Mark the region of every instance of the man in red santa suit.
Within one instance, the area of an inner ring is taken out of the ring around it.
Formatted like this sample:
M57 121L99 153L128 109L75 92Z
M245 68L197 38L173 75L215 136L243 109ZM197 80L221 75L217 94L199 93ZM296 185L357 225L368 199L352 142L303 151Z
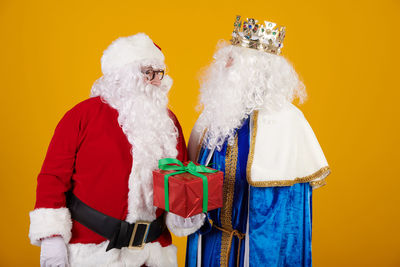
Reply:
M153 206L152 171L157 168L158 159L170 157L185 161L187 157L186 147L180 124L174 114L167 108L168 100L167 95L173 80L168 76L164 76L164 55L146 34L140 33L129 37L118 38L105 50L101 60L103 76L94 83L91 93L91 98L80 103L66 113L56 128L38 179L36 204L34 210L29 213L31 222L29 236L32 244L41 246L40 266L177 266L176 247L171 244L171 236L166 225L177 234L184 235L192 233L203 223L204 215L200 215L185 219L169 213L165 222L164 218L165 212Z

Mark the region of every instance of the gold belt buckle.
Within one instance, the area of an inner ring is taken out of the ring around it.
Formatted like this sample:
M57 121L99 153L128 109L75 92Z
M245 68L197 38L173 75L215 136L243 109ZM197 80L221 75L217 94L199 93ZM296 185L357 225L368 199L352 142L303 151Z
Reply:
M137 221L134 226L130 240L128 248L131 249L141 249L144 247L145 241L146 240L149 229L149 226L151 222L139 221ZM137 246L133 246L132 244L133 244L137 229L137 228L139 224L146 225L146 229L142 239L141 244Z

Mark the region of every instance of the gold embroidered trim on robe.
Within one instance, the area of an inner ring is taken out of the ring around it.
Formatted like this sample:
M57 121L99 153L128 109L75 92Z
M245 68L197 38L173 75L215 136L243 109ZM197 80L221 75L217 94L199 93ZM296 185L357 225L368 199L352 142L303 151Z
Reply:
M326 181L325 179L321 179L321 180L309 182L311 183L309 184L313 187L320 187L326 185Z
M254 152L256 140L257 133L258 115L257 109L253 114L252 123L253 121L252 127L250 147L248 160L246 172L247 180L250 185L256 187L272 187L287 186L291 186L297 183L303 183L310 182L310 185L314 187L318 187L322 186L326 184L325 177L330 174L330 170L329 166L322 167L322 168L310 175L303 177L299 177L292 180L283 180L261 181L251 181L251 168L253 163L254 157ZM324 178L320 180L314 181L322 177Z
M228 145L226 153L225 164L225 177L223 187L223 206L221 209L221 216L220 214L222 228L232 231L232 209L234 193L234 189L236 176L236 170L238 154L238 139L236 134L234 145L230 146ZM221 232L221 251L220 266L228 266L229 262L229 257L228 253L232 240L227 232Z

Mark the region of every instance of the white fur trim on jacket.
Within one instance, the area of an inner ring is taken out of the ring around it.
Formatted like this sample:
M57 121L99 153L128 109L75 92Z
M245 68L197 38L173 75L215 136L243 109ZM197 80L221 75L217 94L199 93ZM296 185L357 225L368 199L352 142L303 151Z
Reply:
M177 250L175 246L171 245L163 248L158 242L145 244L142 250L132 250L127 248L117 249L113 249L107 252L105 251L108 244L108 240L99 244L68 244L69 258L70 267L79 267L83 266L88 267L100 267L104 266L111 267L133 267L145 265L151 267L178 267L176 254Z
M72 223L70 212L67 208L59 208L55 209L51 208L39 208L30 212L30 224L29 237L32 244L39 246L41 245L40 239L48 237L55 235L61 235L66 243L68 243L71 237L71 233Z
M175 214L168 212L166 218L166 224L170 231L174 233L177 236L186 236L191 234L195 232L203 225L205 217L205 214L203 213L187 218L184 218Z
M146 34L142 33L138 33L138 34L126 37L121 37L112 42L112 43L103 53L101 60L101 66L103 74L106 74L117 70L131 63L136 62L146 62L146 64L161 66L163 66L164 62L164 56L162 52L155 46L153 42Z

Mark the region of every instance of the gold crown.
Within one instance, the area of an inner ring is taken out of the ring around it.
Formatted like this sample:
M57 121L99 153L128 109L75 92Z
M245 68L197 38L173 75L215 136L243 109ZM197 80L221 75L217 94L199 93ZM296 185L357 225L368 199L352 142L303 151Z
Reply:
M247 21L241 22L241 16L237 15L234 25L234 28L231 41L232 45L240 46L259 50L279 55L283 46L283 42L285 35L285 27L276 27L276 23L265 21L265 25L256 24L258 21L252 18L248 18Z

